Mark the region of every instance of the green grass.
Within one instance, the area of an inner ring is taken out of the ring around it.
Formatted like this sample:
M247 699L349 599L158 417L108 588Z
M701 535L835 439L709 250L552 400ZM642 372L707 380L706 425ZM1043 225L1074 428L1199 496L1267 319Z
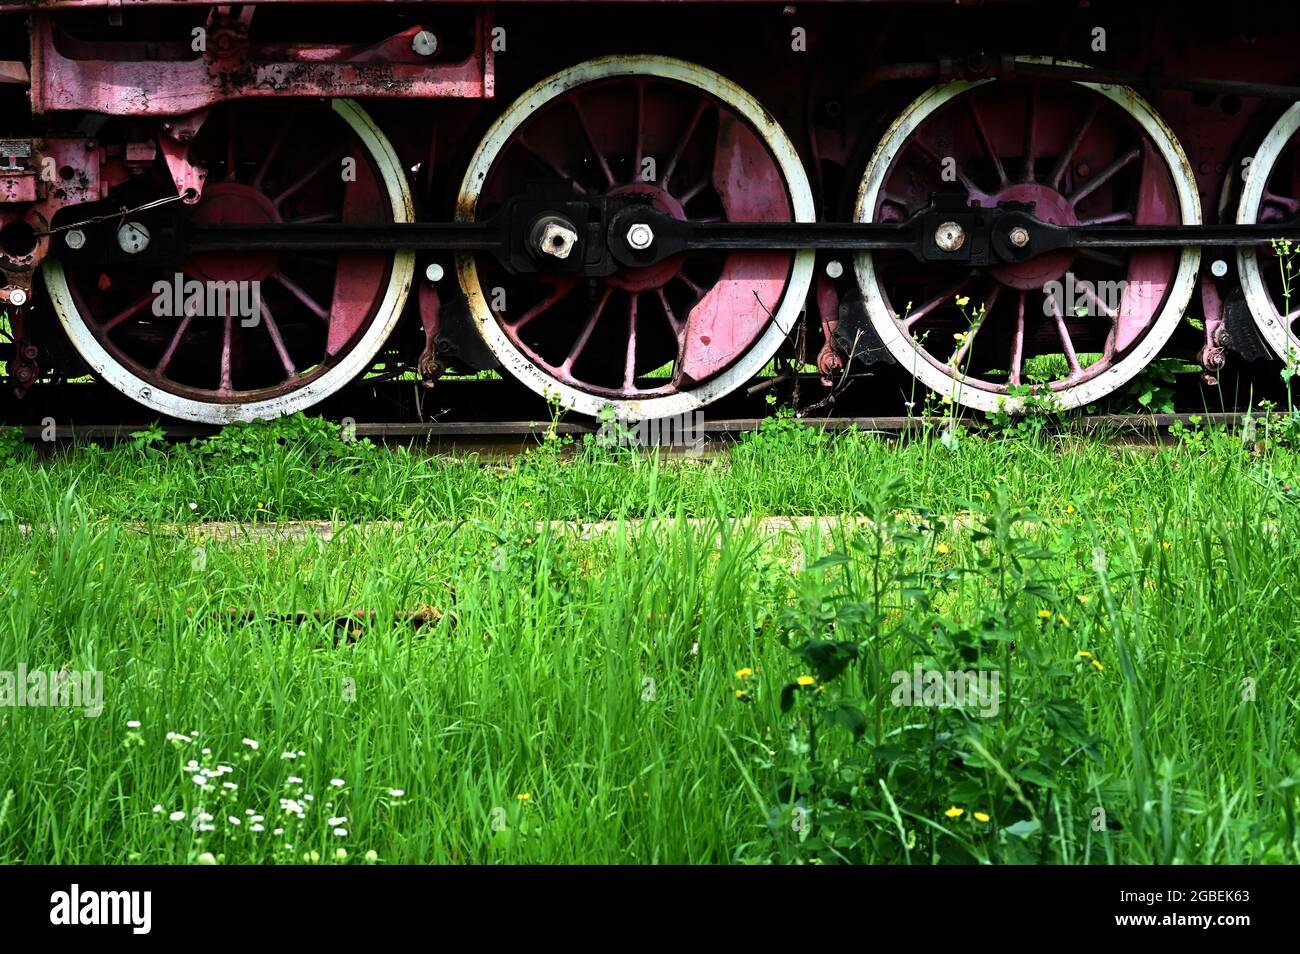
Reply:
M0 535L0 669L103 671L103 713L95 719L63 708L0 708L0 862L42 862L332 861L431 862L871 862L1244 863L1297 861L1295 709L1300 692L1295 581L1300 572L1295 453L1279 442L1251 453L1233 435L1193 433L1158 453L1120 449L1079 437L896 443L865 435L824 436L778 420L722 458L680 463L586 447L569 459L553 444L501 467L342 443L324 426L299 422L230 431L216 442L165 451L148 438L107 452L84 448L41 466L9 444ZM1003 691L997 714L892 705L890 674L923 667L999 672ZM210 539L203 519L260 520L402 518L405 527L344 527L333 540ZM793 514L850 514L850 519L776 533L756 517ZM231 768L201 790L187 762ZM598 533L538 521L615 519ZM429 608L429 623L415 628L402 615ZM339 624L358 609L374 618Z

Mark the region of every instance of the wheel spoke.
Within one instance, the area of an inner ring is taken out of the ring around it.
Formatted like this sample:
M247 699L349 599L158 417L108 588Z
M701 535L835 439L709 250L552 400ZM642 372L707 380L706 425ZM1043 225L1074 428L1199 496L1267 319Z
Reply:
M701 118L710 105L708 100L702 98L684 133L679 140L671 156L660 177L659 181L667 188L670 179L679 161L691 139Z
M276 270L271 277L289 291L309 310L319 318L328 322L330 315L329 310L317 302L305 291L280 270Z
M678 319L669 302L662 286L656 289L657 295L666 318L673 332L674 337L680 341L681 334L685 324Z
M969 115L982 147L986 155L992 163L999 180L1000 185L1006 186L1009 181L1002 162L988 135L985 127L974 96L969 96L967 100Z
M683 273L679 273L678 278L690 288L697 298L703 297L706 290L688 277Z
M572 370L573 365L585 348L613 291L611 287L606 287L592 311L585 326L558 370L567 374Z
M694 198L705 188L709 185L709 180L706 176L684 193L677 197L680 204L684 206Z
M1018 295L1017 308L1017 315L1012 337L1012 346L1008 381L1012 385L1019 385L1021 381L1025 332L1025 311L1027 295L1027 291L1021 290Z
M507 323L512 330L516 332L529 322L545 312L570 293L578 284L578 278L571 276L567 276L555 280L553 292L542 301L526 312L516 321Z
M577 193L584 196L587 190L571 176L538 150L521 133L516 135L514 142L524 149L527 154L549 171L557 178L569 180Z
M1049 295L1046 299L1054 319L1063 352L1070 370L1070 377L1076 376L1081 373L1082 369L1079 363L1075 349L1067 328L1064 316L1054 296Z
M644 154L645 82L642 78L634 82L635 93L634 116L635 156L631 179L633 183L641 181L641 171Z
M639 294L631 294L629 298L628 317L628 341L625 358L623 390L631 392L635 378L636 338Z
M232 344L233 316L227 308L227 313L224 317L223 330L222 350L220 360L220 393L229 393L233 390L232 381Z
M924 142L918 139L914 144L917 149L927 161L938 169L943 170L943 160ZM982 196L986 195L962 170L956 169L956 177L972 196Z
M1038 89L1037 85L1031 85L1027 101L1023 149L1024 167L1021 181L1028 182L1035 182L1036 137Z
M289 355L277 325L264 300L261 304L261 314L269 335L276 351L286 372L286 380L290 380L297 375L297 371L292 360Z
M155 375L163 376L171 361L193 318L193 314L188 312L183 317L172 337L166 350L155 366L154 371Z
M287 119L280 127L275 139L263 159L251 183L253 188L260 189L267 173L287 138L292 123Z
M103 324L101 329L103 334L107 334L127 319L132 317L155 299L154 293L150 292L133 303L115 315Z
M1068 197L1068 201L1074 206L1102 186L1117 173L1137 159L1141 153L1141 149L1136 147L1112 162L1100 172Z
M1134 220L1134 213L1131 211L1120 211L1089 218L1084 218L1079 220L1079 224L1083 226L1114 224L1131 224Z
M959 282L915 309L911 310L901 318L895 315L895 319L903 323L904 328L910 330L913 325L939 306L947 302L951 302L958 293L968 286L974 277L968 274Z
M328 154L324 159L271 200L278 210L290 198L311 182L333 164L341 159L344 153L345 149L341 147Z
M600 150L592 133L585 114L581 106L578 95L575 93L569 100L576 114L582 129L592 152L595 156L608 185L612 187L615 183L615 178L604 155Z
M1071 161L1100 108L1100 102L1095 102L1089 112L1079 123L1049 176L1048 184L1059 192L1062 187L1062 181Z
M1095 309L1112 321L1116 320L1118 314L1117 309L1103 302L1094 290L1090 284L1083 284L1083 291L1085 296L1092 304Z

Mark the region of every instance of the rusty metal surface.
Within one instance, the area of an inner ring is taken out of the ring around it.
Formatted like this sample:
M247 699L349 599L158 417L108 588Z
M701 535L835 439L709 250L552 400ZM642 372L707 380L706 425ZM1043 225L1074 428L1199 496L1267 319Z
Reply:
M424 27L414 26L378 44L355 48L321 44L277 45L250 43L238 23L214 23L212 46L195 55L186 42L167 44L165 59L155 49L147 59L132 47L110 41L72 41L60 35L57 18L44 15L32 17L31 103L33 112L86 111L109 115L178 116L237 99L280 96L404 98L482 98L490 95L491 60L484 53L484 32L490 13L478 13L472 53L459 62L429 61L411 52L412 38Z

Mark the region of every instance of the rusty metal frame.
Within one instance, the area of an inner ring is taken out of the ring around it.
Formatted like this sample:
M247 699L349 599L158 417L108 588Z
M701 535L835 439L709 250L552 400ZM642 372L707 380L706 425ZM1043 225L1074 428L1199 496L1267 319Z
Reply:
M491 6L475 10L474 49L466 59L452 63L432 61L411 51L411 38L425 27L417 25L378 44L356 47L310 44L284 46L249 43L234 30L201 53L191 53L188 46L180 43L174 59L124 59L113 41L73 41L61 34L54 16L35 12L31 18L31 101L33 114L70 111L132 116L178 116L202 110L223 102L256 97L283 96L366 98L491 98L493 91L494 62L490 48Z

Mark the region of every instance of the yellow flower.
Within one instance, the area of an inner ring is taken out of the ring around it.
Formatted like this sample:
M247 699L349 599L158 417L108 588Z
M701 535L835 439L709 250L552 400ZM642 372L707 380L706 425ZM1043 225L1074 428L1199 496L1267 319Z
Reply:
M1087 658L1091 659L1093 655L1091 652L1085 650L1081 650L1076 653L1076 658Z
M532 795L531 793L526 792L524 793L520 793L516 795L517 800L526 801L531 799Z
M1172 544L1168 541L1162 541L1161 545L1163 550L1168 551L1172 548Z
M742 699L746 698L746 692L742 690L735 690L735 698Z
M975 820L981 823L988 823L990 820L990 816L983 812L976 811L972 814Z
M1071 514L1075 513L1075 508L1071 503L1065 508L1067 514Z
M257 505L257 509L259 510L263 510L264 508L264 504L260 501Z
M1077 600L1082 604L1086 604L1090 599L1089 595L1085 594L1077 594Z
M1050 610L1045 609L1041 609L1036 612L1039 619L1050 619L1052 614L1051 614Z
M964 809L954 806L952 806L944 813L947 818L957 818L964 814Z
M1092 664L1096 670L1101 671L1105 668L1098 660L1092 660Z
M938 543L935 548L936 552L940 554L945 554L949 553L949 547L943 543Z
M753 675L753 671L750 667L745 667L735 671L735 677L739 679L748 679Z
M970 300L968 296L957 296L955 299L955 303L960 307L966 307L969 303Z
M965 333L958 332L953 334L954 340L958 343L964 342L965 337Z
M799 686L812 686L816 681L816 677L809 675L801 675L797 677L796 681Z

